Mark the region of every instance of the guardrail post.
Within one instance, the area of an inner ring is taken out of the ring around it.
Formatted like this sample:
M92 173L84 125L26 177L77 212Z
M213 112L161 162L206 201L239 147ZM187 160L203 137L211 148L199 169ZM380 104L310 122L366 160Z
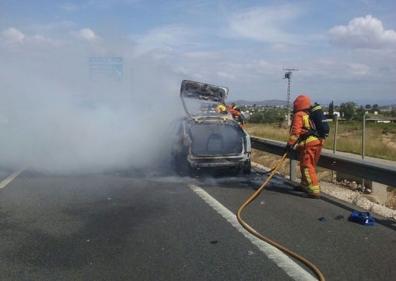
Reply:
M365 153L366 135L366 114L367 113L363 112L362 125L362 142L361 155L363 161L365 157ZM366 179L362 178L362 190L365 191L365 180Z
M297 181L296 170L297 164L297 160L296 160L292 158L290 160L290 175L289 173L290 179L291 181L295 182Z
M333 151L334 155L336 153L337 145L337 140L338 124L338 116L336 115L335 114L333 118L334 122L334 126L333 143Z
M334 125L333 144L333 154L337 153L336 152L337 147L337 143L338 125L338 115L334 115L333 117ZM332 171L332 182L334 183L336 179L336 173L333 169Z
M364 111L362 121L362 140L361 153L361 157L363 161L365 157L365 152L366 136L366 114Z

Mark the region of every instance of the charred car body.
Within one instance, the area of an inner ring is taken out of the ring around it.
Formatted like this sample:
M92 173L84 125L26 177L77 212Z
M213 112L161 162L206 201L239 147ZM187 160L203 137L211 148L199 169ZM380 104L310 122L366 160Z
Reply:
M172 153L173 158L176 168L179 172L188 170L188 171L206 168L227 168L237 172L241 171L245 173L250 173L251 167L251 146L250 137L244 129L234 120L230 114L222 114L218 113L213 109L220 103L224 103L228 93L227 88L187 80L183 80L180 95L186 116L180 120L177 131L176 141L173 146ZM191 113L187 104L187 99L192 99L199 103L199 110L195 113Z

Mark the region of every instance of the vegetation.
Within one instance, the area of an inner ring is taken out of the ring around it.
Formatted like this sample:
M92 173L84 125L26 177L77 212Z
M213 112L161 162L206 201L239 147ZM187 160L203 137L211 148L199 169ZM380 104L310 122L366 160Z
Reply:
M391 160L396 160L396 123L383 124L366 122L366 156L381 158ZM355 121L340 121L338 126L337 143L337 151L349 152L359 154L361 153L362 137L362 126L361 122ZM267 124L257 124L249 123L245 126L247 130L251 135L273 139L282 141L286 141L288 137L288 128L281 127L280 125L275 123ZM332 149L334 136L334 123L329 124L331 128L330 135L325 144L325 148Z
M385 110L382 111L378 104L372 104L374 105L367 104L364 106L359 106L354 102L346 102L339 105L334 105L334 102L331 102L327 107L323 107L324 110L328 112L328 116L332 117L335 112L339 112L341 114L341 118L348 121L361 121L363 117L366 113L375 115L379 117L396 117L396 108ZM255 106L241 106L242 111L248 111L251 113L250 122L253 123L280 123L284 122L287 112L286 108L280 107L259 106L253 105Z
M266 107L265 107L258 110L254 111L249 121L252 123L276 123L276 122L280 123L284 121L285 119L287 110L282 108Z
M349 120L356 119L357 115L357 107L356 103L352 102L345 102L347 103L342 103L340 106L340 110L341 116L347 120Z
M374 105L367 104L363 107L364 106L358 106L356 103L352 102L345 102L347 103L343 103L338 107L337 108L341 114L341 117L349 121L354 120L362 120L363 114L367 113L370 114L374 114L374 113L380 116L387 117L396 117L396 108L392 108L391 110L381 110L381 109L378 104L372 104ZM329 112L331 116L332 116L331 112L334 107L333 103L329 103Z
M361 154L362 144L362 119L364 114L368 113L367 118L374 117L379 118L396 117L396 107L391 108L381 107L378 104L359 106L354 102L346 102L336 106L332 101L324 111L328 111L330 116L334 112L341 112L341 117L339 123L337 138L337 151L340 151ZM246 126L248 132L252 135L284 141L288 139L288 128L285 128L286 109L281 107L261 107L254 106L241 109L250 112L251 116L249 122ZM368 156L392 160L396 160L396 123L375 123L372 121L366 121L366 139L365 154ZM330 123L330 135L326 142L325 147L329 149L333 149L334 137L334 121Z

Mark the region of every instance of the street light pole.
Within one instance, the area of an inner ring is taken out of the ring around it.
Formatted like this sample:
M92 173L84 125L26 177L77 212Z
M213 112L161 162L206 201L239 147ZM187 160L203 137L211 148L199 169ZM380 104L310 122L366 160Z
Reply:
M288 79L287 96L287 114L286 119L288 127L289 126L291 125L291 108L290 104L291 88L291 78L293 71L298 71L298 69L292 68L284 68L284 71L286 71L284 75L284 79Z
M291 76L292 72L288 72L286 73L288 76L288 80L287 97L287 123L289 127L291 124L291 118L290 99L290 94L291 80Z

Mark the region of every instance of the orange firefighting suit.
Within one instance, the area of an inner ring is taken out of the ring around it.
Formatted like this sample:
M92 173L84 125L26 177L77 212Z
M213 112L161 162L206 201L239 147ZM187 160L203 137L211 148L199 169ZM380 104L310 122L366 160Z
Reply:
M301 187L305 189L309 194L319 198L320 192L320 186L316 171L316 166L319 159L323 144L324 141L313 135L309 134L310 130L314 130L309 117L308 111L311 103L307 96L298 96L294 103L294 114L292 124L290 130L290 136L288 144L293 146L300 137L300 141L297 145L297 150L299 154L299 158L301 174Z
M240 111L238 111L236 106L234 105L227 105L227 110L230 114L231 112L231 114L234 119L239 119L237 118L241 115Z
M242 127L244 123L244 121L241 112L241 111L234 103L230 105L227 105L227 110L232 116L234 120L238 122Z

